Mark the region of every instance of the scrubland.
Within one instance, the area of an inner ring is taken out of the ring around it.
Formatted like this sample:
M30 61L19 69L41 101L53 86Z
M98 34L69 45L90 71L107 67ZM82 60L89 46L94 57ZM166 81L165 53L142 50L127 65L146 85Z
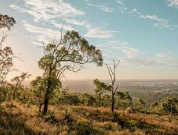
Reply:
M132 113L127 113L123 111L116 110L115 113L111 113L110 108L100 108L81 106L57 105L53 105L55 106L50 105L48 115L42 115L38 112L38 108L35 106L29 106L19 102L15 101L11 101L9 102L5 102L1 105L0 116L0 134L5 135L91 135L146 135L144 134L153 135L174 135L178 134L178 116L174 116L166 115L161 116L154 114Z

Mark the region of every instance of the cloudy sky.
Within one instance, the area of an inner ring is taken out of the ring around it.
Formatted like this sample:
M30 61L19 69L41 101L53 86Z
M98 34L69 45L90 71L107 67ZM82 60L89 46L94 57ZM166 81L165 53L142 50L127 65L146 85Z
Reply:
M76 30L92 44L95 45L102 50L105 62L106 63L110 63L112 59L121 60L120 66L118 67L117 76L118 79L178 79L178 17L178 0L0 0L0 14L6 14L15 18L17 22L13 29L7 34L9 35L5 44L11 46L16 54L24 60L22 61L17 59L14 69L18 70L13 72L12 71L11 76L17 75L23 72L30 72L34 77L43 73L39 70L37 62L43 53L42 42L49 43L55 37L59 37L60 33L59 32L63 22L65 22L64 29L65 31L70 30ZM92 79L94 78L107 79L108 75L106 67L99 68L94 65L86 65L82 71L76 74L70 72L66 73L66 79Z

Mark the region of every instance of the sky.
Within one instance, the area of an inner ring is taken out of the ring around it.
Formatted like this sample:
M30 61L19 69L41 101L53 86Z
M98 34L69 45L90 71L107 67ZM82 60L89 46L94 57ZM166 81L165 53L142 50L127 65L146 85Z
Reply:
M60 37L60 30L64 21L64 31L71 30L77 30L81 36L88 40L90 44L94 45L102 51L104 60L104 63L112 64L112 59L119 60L121 61L117 70L117 79L178 79L178 36L178 0L0 0L0 14L6 14L15 18L16 23L11 31L2 31L8 34L8 38L4 44L12 47L15 54L23 60L16 59L15 64L9 78L22 73L20 72L27 72L31 74L33 79L43 73L38 67L38 61L43 54L43 42L46 44L51 42L56 37ZM70 80L93 79L97 78L102 79L108 79L109 77L106 66L98 67L94 64L88 64L78 73L67 72L64 79Z

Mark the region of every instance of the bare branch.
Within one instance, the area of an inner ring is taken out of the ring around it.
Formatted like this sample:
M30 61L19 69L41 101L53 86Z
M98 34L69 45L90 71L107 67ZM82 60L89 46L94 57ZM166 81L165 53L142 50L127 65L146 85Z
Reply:
M108 65L107 63L106 66L108 70L109 75L112 82L113 78L111 73L111 69Z
M58 45L57 44L57 48L62 44L63 38L63 27L65 22L62 23L61 32L60 31L61 34L60 41Z
M2 49L2 43L4 42L7 37L7 35L3 33L2 37L0 41L0 49Z
M114 110L115 98L115 94L118 89L118 84L115 88L116 76L116 69L120 62L120 59L119 62L116 63L114 59L113 60L113 66L112 66L114 68L111 68L111 66L110 67L107 63L106 66L108 70L109 75L111 80L111 90L112 100L112 104L111 109L113 113Z

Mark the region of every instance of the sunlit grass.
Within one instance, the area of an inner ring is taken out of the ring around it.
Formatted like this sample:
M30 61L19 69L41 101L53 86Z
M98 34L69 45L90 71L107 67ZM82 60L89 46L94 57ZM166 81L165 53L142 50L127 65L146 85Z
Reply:
M109 108L97 108L82 106L75 106L61 105L63 106L58 105L49 107L49 113L44 116L38 112L38 108L35 106L28 106L18 102L13 101L11 102L7 102L3 103L0 113L0 134L5 135L3 134L12 135L24 135L28 134L37 135L41 134L52 135L91 135L89 134L96 135L109 135L131 135L158 134L158 135L163 134L178 134L178 120L177 122L178 117L162 116L155 115L151 114L133 113L124 113L124 111L118 111L114 114L112 114Z

